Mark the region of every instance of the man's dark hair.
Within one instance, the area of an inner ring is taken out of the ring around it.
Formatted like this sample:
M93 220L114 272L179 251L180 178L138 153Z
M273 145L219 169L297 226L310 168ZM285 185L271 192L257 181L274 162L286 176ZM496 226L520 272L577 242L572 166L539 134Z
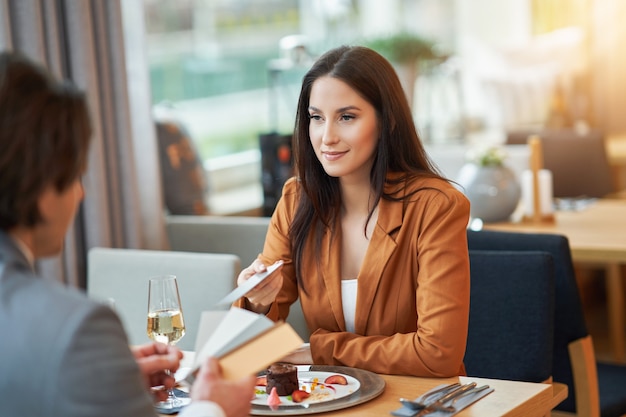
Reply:
M85 170L91 133L91 126L85 95L70 83L57 81L48 71L19 53L3 51L0 55L0 230L9 230L17 226L33 226L42 220L37 205L38 198L50 184L59 192L66 190Z

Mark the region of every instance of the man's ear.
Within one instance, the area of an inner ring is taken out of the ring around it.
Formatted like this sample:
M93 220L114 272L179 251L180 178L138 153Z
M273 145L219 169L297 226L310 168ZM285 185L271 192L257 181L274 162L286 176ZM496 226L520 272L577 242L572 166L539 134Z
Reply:
M37 206L41 217L44 222L51 218L52 212L53 210L57 209L53 203L57 193L55 189L52 185L48 185L40 195L37 201Z

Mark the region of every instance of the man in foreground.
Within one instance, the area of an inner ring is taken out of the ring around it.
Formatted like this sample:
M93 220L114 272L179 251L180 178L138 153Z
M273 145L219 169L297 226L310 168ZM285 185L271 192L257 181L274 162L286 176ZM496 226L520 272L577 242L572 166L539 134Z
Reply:
M0 341L0 390L3 394L0 408L3 416L150 416L155 417L152 393L162 400L167 394L164 390L150 391L155 386L173 387L174 379L165 372L178 369L182 353L177 348L155 343L129 348L126 335L119 319L111 309L88 298L78 291L41 278L35 272L35 259L57 255L62 251L64 238L84 195L81 178L86 168L91 129L85 96L70 84L57 82L42 68L17 53L0 53L0 322L3 326ZM223 380L217 361L212 359L203 364L191 392L192 402L179 415L183 417L235 417L248 415L255 380L253 376L234 382Z

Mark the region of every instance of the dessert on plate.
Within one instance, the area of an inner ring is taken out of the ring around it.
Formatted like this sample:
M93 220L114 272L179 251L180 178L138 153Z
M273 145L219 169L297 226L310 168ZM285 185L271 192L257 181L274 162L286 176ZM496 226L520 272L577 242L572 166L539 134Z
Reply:
M298 390L299 386L297 368L294 364L279 362L278 363L274 363L268 367L266 375L266 391L269 395L272 391L272 388L276 387L276 391L279 396L284 396L291 395L293 391Z

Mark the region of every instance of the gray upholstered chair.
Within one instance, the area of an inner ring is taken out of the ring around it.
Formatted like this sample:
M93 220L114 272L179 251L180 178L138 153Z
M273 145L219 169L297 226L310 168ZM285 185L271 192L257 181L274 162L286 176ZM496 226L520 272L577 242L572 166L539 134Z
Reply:
M270 219L269 217L236 216L219 216L167 215L166 220L166 228L171 250L213 253L232 253L238 255L244 268L255 260L258 254L262 251Z
M167 232L171 249L178 251L222 253L234 253L241 259L243 267L247 266L255 260L258 254L262 252L270 219L269 217L227 216L186 216L168 215L166 219ZM308 341L310 333L303 315L299 300L291 306L289 315L286 321L293 327L303 340Z
M88 255L87 292L90 297L102 300L113 299L115 308L123 323L131 344L148 343L146 328L148 295L148 281L151 276L169 274L177 276L186 329L186 334L177 345L184 350L194 350L201 312L207 310L221 310L229 307L216 307L215 304L235 287L236 277L240 269L240 259L233 254L192 253L186 252L100 248L92 248Z

